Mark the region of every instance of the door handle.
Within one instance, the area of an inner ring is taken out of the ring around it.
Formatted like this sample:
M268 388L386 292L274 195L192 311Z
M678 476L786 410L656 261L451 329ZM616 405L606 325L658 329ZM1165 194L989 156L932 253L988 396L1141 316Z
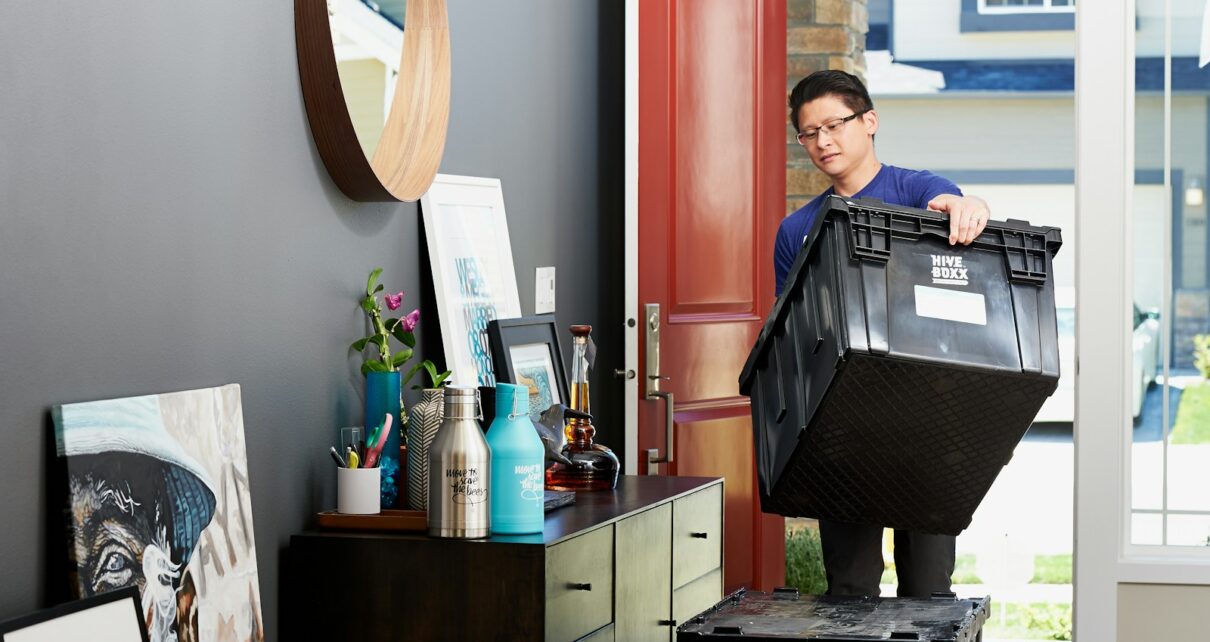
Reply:
M647 449L647 475L658 474L658 464L663 463L671 464L674 460L674 395L670 392L660 390L660 383L669 378L661 375L660 368L660 332L661 324L659 303L649 303L644 305L645 353L645 400L654 400L663 399L665 406L665 455L661 457L657 449Z

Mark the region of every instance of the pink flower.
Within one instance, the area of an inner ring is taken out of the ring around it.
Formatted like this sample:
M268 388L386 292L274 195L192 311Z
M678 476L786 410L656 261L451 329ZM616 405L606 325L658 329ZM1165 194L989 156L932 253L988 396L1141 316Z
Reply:
M401 320L403 330L406 332L412 332L418 323L419 322L420 314L418 309L415 309Z
M384 296L386 302L389 309L393 311L401 307L404 294L402 291L393 295L389 294Z

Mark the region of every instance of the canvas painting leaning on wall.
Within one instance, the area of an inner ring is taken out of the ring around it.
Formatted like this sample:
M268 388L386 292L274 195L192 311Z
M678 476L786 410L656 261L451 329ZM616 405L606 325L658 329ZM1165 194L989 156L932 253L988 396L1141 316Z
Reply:
M58 455L65 458L68 476L70 557L74 587L82 598L129 586L140 587L142 609L152 642L240 642L264 639L239 385L150 396L63 405L53 409Z

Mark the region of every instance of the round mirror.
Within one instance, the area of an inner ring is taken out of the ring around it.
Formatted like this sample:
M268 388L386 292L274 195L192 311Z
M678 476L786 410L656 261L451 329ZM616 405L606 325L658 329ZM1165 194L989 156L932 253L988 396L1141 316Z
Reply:
M440 163L448 123L450 80L449 36L445 0L296 0L296 27L300 74L310 124L320 155L337 185L352 199L362 201L417 200L429 187Z

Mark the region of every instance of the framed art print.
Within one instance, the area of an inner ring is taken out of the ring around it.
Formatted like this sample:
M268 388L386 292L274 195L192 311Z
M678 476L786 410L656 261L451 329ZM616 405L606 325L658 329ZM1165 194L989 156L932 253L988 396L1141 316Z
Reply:
M488 323L494 320L515 318L521 315L520 305L500 179L443 175L439 174L421 202L447 368L452 370L452 384L463 386L491 386L496 383L487 332Z
M87 640L91 642L149 642L148 635L142 619L140 593L136 585L62 604L18 618L0 623L0 642L62 642L68 640Z
M570 398L554 314L538 315L539 316L495 320L489 324L489 335L497 381L529 387L529 415L536 422L541 413L556 403L570 406Z

